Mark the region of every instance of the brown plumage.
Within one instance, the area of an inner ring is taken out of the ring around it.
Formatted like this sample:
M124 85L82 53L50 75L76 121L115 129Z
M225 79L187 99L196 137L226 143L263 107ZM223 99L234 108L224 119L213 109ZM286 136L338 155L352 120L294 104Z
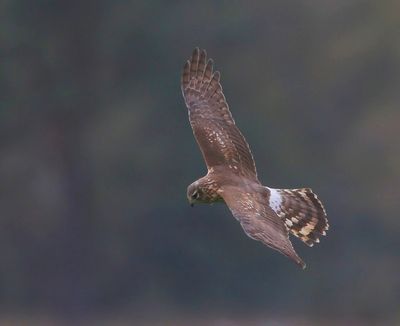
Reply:
M190 203L202 203L223 202L227 204L235 218L240 222L247 235L282 253L305 269L305 264L294 250L289 239L289 232L298 237L309 246L319 241L319 235L325 235L329 226L326 217L326 213L322 204L314 193L308 188L296 189L274 189L263 186L258 179L254 160L247 142L237 127L231 114L220 84L220 73L213 70L213 61L207 58L206 51L196 48L184 67L181 82L182 91L189 114L190 123L208 169L208 174L188 186L187 195Z

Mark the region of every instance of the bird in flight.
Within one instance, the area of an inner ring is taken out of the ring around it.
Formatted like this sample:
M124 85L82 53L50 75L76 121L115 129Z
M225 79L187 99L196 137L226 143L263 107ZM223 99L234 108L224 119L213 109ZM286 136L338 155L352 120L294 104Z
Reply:
M181 89L188 111L190 123L197 142L200 148L208 170L207 174L188 186L187 195L190 204L203 203L225 202L248 236L287 256L304 269L306 265L295 251L289 239L289 233L297 237L310 247L319 242L319 236L325 235L329 227L325 210L321 202L310 188L290 189L276 189L263 186L258 179L255 163L248 144L235 123L222 90L219 71L213 71L213 59L207 59L206 51L196 48L184 66L181 78Z

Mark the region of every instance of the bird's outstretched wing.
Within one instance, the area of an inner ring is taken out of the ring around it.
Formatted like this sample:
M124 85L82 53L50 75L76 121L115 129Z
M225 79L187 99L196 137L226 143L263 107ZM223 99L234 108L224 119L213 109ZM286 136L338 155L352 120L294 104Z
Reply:
M268 204L268 199L269 195L267 190L261 190L256 192L252 191L248 192L236 186L222 186L219 191L220 194L236 219L240 222L246 234L250 237L261 242L266 245L278 251L291 259L304 269L306 265L295 251L289 239L288 231L283 221L271 208Z
M213 62L210 58L207 62L206 51L196 48L191 57L186 63L183 70L181 82L182 91L189 114L189 119L196 139L202 152L204 159L209 170L216 166L222 165L232 170L235 174L245 176L252 179L257 179L256 167L248 144L243 136L237 127L231 114L220 84L220 75L219 71L213 72Z

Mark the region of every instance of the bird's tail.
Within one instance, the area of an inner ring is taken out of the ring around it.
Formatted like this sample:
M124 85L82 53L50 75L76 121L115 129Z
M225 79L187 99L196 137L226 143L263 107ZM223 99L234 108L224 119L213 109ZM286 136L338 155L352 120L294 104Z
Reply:
M270 192L270 205L274 210L278 216L282 218L289 232L300 239L309 246L313 246L314 244L319 242L320 235L325 235L329 227L326 212L321 202L310 188L292 189L273 189L269 188Z

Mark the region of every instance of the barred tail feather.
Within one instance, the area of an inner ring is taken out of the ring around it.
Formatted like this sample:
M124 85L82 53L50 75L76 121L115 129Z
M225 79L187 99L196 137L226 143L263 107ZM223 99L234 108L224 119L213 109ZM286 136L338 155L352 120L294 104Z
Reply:
M300 239L309 246L313 246L314 244L319 242L320 235L325 235L329 227L326 212L321 202L310 188L292 189L276 189L268 188L270 192L269 202L271 207L284 222L289 232Z

